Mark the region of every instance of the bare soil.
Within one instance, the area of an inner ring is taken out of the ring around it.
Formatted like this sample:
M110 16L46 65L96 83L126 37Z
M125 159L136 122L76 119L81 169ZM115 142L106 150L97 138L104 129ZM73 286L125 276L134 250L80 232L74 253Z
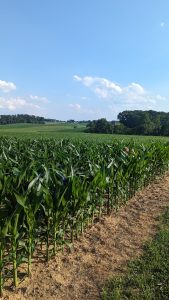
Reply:
M6 290L4 300L58 300L94 300L101 299L101 293L103 285L111 276L125 272L128 261L137 258L142 252L144 243L155 234L159 220L160 215L169 204L169 173L163 178L158 180L141 191L116 212L102 218L100 223L96 223L93 227L87 229L83 236L79 240L75 241L74 250L71 254L67 251L60 253L48 263L35 262L33 265L32 279L26 279L21 283L16 291Z

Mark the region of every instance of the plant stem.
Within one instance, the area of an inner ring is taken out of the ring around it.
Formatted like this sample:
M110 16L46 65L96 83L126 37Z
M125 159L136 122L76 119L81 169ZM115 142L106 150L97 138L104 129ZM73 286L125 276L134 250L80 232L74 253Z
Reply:
M3 295L3 250L2 241L0 244L0 297L4 296Z
M17 251L16 238L13 239L12 248L13 264L13 277L14 285L16 288L18 284L17 271Z
M57 233L56 226L54 226L54 257L56 254L56 245L57 245L56 241L56 237Z
M49 238L50 224L49 217L49 213L48 213L47 228L46 244L46 261L49 261Z
M30 232L29 238L28 253L28 276L32 275L31 274L31 270L32 256L32 235Z

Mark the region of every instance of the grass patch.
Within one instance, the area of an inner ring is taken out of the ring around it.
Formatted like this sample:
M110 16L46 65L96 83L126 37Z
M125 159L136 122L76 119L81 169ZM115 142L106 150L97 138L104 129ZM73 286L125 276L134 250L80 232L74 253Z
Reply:
M121 300L125 299L140 300L151 300L158 299L165 300L169 299L169 207L163 216L162 216L158 232L154 239L150 242L145 245L143 254L140 259L137 260L130 263L128 267L127 274L111 279L108 283L103 290L102 297L103 300Z

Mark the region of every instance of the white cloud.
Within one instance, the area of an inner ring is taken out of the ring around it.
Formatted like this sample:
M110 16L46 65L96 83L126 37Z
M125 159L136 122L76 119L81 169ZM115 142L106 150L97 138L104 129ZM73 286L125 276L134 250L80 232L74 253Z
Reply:
M101 98L106 99L108 96L108 91L105 89L98 87L96 87L94 91L95 91L95 95L96 94Z
M28 95L24 97L20 96L9 96L9 92L16 90L16 86L13 82L9 82L2 80L0 80L0 92L4 92L0 94L0 114L2 113L1 111L3 110L3 113L13 112L18 113L26 113L33 114L38 110L37 114L41 114L44 110L46 110L45 104L50 103L48 99L46 97L42 97L35 95Z
M79 104L69 104L68 106L73 109L77 111L81 109L81 105Z
M99 78L99 77L95 79L96 83L97 83L101 86L106 88L115 92L120 93L122 92L122 88L118 85L113 82L111 82L111 81L104 78Z
M38 100L40 98L37 96L30 95L30 99L34 100Z
M165 97L160 95L156 95L156 99L160 101L165 101L167 99Z
M12 91L12 90L16 90L16 87L14 83L13 82L9 82L2 80L0 80L0 90L6 93Z
M40 102L46 104L51 102L45 97L42 97L35 95L30 94L32 95L29 96L31 100L36 100L34 101Z
M148 91L141 85L138 83L133 82L129 84L126 86L122 86L109 80L105 78L97 77L93 77L89 76L85 77L81 77L76 75L74 78L76 81L80 82L84 85L91 89L91 91L95 93L101 99L109 101L111 104L120 106L129 106L133 105L133 109L138 108L144 106L144 110L145 109L157 103L162 100L166 100L165 98L160 95L155 95ZM90 84L86 85L86 79L89 84L90 81Z
M80 78L82 77L80 77L76 75L73 76L74 80L79 81L83 80Z
M99 77L95 77L87 76L81 77L77 75L74 75L74 80L79 81L77 82L82 82L85 86L89 87L93 87L94 86L99 87L103 89L107 89L113 92L121 93L122 92L122 88L117 84L108 80L108 79L103 78ZM95 90L97 94L97 89L95 89ZM99 92L100 94L100 91Z
M98 109L94 109L85 107L81 107L83 106L77 103L75 104L70 103L72 104L68 104L69 109L70 108L75 112L79 114L87 115L85 114L93 115L97 113L98 113Z
M25 99L23 98L18 97L14 98L10 97L12 98L7 98L7 99L0 97L0 109L6 109L10 111L15 111L15 110L23 108L24 109L28 108L31 109L40 109L40 106L36 105L32 103L31 103Z
M127 88L129 92L131 92L135 93L139 95L143 95L147 92L145 90L140 84L136 83L131 83Z
M89 87L95 82L95 78L94 77L90 77L88 76L82 77L75 75L74 76L74 80L81 82L86 86Z

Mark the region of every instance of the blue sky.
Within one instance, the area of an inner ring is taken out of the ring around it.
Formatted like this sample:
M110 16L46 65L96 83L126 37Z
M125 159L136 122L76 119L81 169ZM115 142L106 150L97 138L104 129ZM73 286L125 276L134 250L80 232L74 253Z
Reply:
M0 114L8 114L27 113L64 120L71 119L80 120L97 119L105 116L108 120L115 119L120 111L132 109L151 109L163 111L169 111L169 0L69 0L0 0Z

